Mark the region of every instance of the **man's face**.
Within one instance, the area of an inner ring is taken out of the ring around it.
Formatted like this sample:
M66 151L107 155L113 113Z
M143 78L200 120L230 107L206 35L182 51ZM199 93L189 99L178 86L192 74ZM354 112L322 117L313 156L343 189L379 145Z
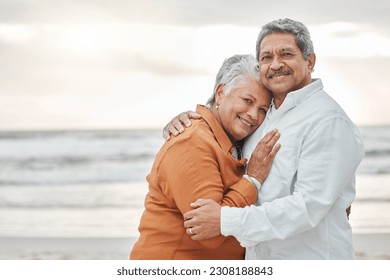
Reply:
M289 33L273 33L265 37L260 44L260 51L259 62L261 79L264 85L276 96L285 96L290 92L302 88L311 82L311 75L315 62L315 55L311 54L308 59L304 59L303 55L296 43L294 34Z

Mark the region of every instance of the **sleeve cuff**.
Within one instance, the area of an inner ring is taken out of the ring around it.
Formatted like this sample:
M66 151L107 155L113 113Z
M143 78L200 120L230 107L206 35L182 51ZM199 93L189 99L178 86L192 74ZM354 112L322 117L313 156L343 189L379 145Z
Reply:
M244 208L231 207L223 206L221 210L221 234L225 236L233 236L239 239L239 235L241 230L241 216L243 209Z
M250 175L245 174L243 177L250 181L255 187L256 185L257 190L260 190L261 186L261 183L254 177L248 176Z

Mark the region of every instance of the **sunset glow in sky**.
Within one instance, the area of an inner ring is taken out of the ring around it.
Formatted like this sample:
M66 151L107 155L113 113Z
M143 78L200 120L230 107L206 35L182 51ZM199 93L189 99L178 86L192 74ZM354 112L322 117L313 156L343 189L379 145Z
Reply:
M160 128L177 113L194 108L197 103L204 103L212 93L215 75L224 59L236 53L255 53L255 42L261 26L274 19L288 17L301 21L308 26L314 43L317 60L314 76L322 78L327 92L342 105L352 119L359 125L390 124L389 70L390 52L390 1L377 1L374 5L366 1L338 1L332 0L321 3L310 1L278 1L278 5L262 1L183 1L179 0L131 1L65 1L33 0L9 1L0 1L0 130L51 129Z

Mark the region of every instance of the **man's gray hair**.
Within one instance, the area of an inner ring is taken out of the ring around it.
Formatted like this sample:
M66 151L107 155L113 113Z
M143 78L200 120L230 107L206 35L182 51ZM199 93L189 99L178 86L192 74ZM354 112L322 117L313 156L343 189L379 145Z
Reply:
M296 43L303 55L305 59L308 59L309 55L314 52L314 48L311 39L310 34L306 26L300 22L285 18L286 19L281 19L273 21L263 26L258 36L256 44L256 57L259 62L260 55L260 45L264 37L273 33L290 33L294 35L296 39Z
M255 58L251 55L234 55L224 61L217 75L212 96L208 100L206 104L207 108L211 108L215 100L217 89L219 84L224 85L224 94L227 95L239 86L240 82L246 79L252 79L258 82L260 81L259 71L258 64Z

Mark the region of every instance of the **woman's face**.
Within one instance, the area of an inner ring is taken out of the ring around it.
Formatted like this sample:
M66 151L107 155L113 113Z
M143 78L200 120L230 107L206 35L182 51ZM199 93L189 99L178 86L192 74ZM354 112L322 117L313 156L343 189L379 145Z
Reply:
M227 96L223 91L222 85L217 92L216 97L216 101L219 106L218 110L216 112L217 118L221 125L232 141L237 141L243 139L254 131L263 121L269 108L272 97L270 92L260 83L252 79L248 78L240 81L237 87L233 89Z

